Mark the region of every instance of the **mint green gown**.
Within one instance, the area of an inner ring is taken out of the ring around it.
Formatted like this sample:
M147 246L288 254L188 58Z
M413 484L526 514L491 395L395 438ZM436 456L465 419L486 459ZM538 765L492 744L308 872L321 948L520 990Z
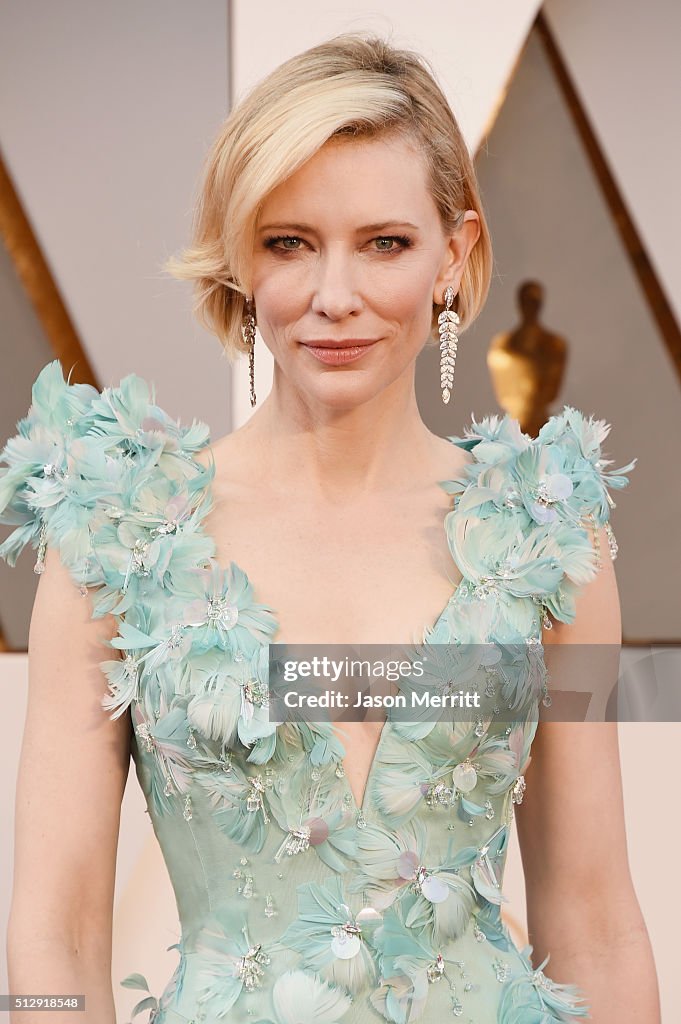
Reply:
M501 915L504 864L515 804L521 802L540 701L547 700L541 626L574 620L576 593L598 570L592 527L605 524L610 547L598 557L616 557L616 542L609 523L612 488L623 488L637 459L614 471L600 451L610 426L566 405L532 440L509 416L484 418L449 440L474 455L460 478L439 482L453 499L443 525L462 579L436 622L422 637L420 651L460 652L461 679L471 671L471 653L504 644L501 662L484 665L486 703L471 721L396 721L388 714L359 808L345 776L341 740L330 722L270 722L268 710L268 645L277 639L276 611L261 601L238 564L218 565L214 540L202 526L212 502L213 461L205 467L194 457L211 442L203 422L182 425L156 404L154 388L134 373L101 392L89 385L69 384L57 359L43 368L32 387L32 406L0 453L0 522L15 527L0 548L9 566L29 543L37 551L36 572L42 571L46 545L56 548L96 618L112 613L119 628L101 668L108 680L102 713L130 718L137 775L173 886L178 909L177 966L162 992L150 993L142 971L119 981L140 993L135 1016L162 1024L249 1022L259 1024L367 1024L458 1019L466 1024L548 1024L588 1017L588 996L575 984L557 983L529 958L533 947L517 948Z

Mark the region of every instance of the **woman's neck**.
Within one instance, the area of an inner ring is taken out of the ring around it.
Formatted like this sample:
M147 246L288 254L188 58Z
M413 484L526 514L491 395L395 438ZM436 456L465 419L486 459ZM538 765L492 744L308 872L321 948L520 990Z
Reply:
M413 391L396 395L386 389L369 401L349 408L333 407L328 404L312 404L287 393L283 396L275 386L261 406L233 436L247 444L266 479L271 483L297 481L309 493L335 500L360 498L365 494L394 490L421 477L435 461L443 441L427 429L421 417Z

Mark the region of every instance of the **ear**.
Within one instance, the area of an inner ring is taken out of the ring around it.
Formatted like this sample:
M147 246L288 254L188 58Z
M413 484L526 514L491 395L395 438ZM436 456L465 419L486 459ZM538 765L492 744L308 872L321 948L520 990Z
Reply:
M478 214L472 210L467 210L461 225L453 234L447 237L447 245L435 284L433 301L437 304L443 303L443 293L450 284L456 294L458 292L463 271L468 257L480 235L480 222Z

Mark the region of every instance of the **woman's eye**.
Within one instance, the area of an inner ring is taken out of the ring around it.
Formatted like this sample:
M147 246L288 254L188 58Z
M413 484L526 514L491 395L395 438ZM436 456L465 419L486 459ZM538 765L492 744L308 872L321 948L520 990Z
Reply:
M378 251L389 252L397 252L409 247L411 244L411 240L405 236L380 236L373 240L379 243L391 243L390 246L380 246ZM393 243L398 243L397 245L391 244Z
M291 242L299 242L302 240L296 236L276 236L266 239L265 244L266 248L278 248L277 243L284 242L284 243ZM295 251L295 247L282 246L289 251Z
M377 236L373 241L378 244L376 251L388 253L396 253L411 246L411 239L405 236ZM273 236L266 239L264 244L267 249L290 251L299 251L304 241L299 236Z

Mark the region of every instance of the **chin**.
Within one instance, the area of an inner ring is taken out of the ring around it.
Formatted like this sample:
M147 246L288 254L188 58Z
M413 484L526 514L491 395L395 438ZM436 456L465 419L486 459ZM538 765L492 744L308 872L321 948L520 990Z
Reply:
M370 401L382 393L386 386L383 382L372 379L367 375L361 375L357 373L350 374L346 371L341 375L328 376L326 380L317 380L308 386L301 389L306 396L316 402L338 411L349 410Z

